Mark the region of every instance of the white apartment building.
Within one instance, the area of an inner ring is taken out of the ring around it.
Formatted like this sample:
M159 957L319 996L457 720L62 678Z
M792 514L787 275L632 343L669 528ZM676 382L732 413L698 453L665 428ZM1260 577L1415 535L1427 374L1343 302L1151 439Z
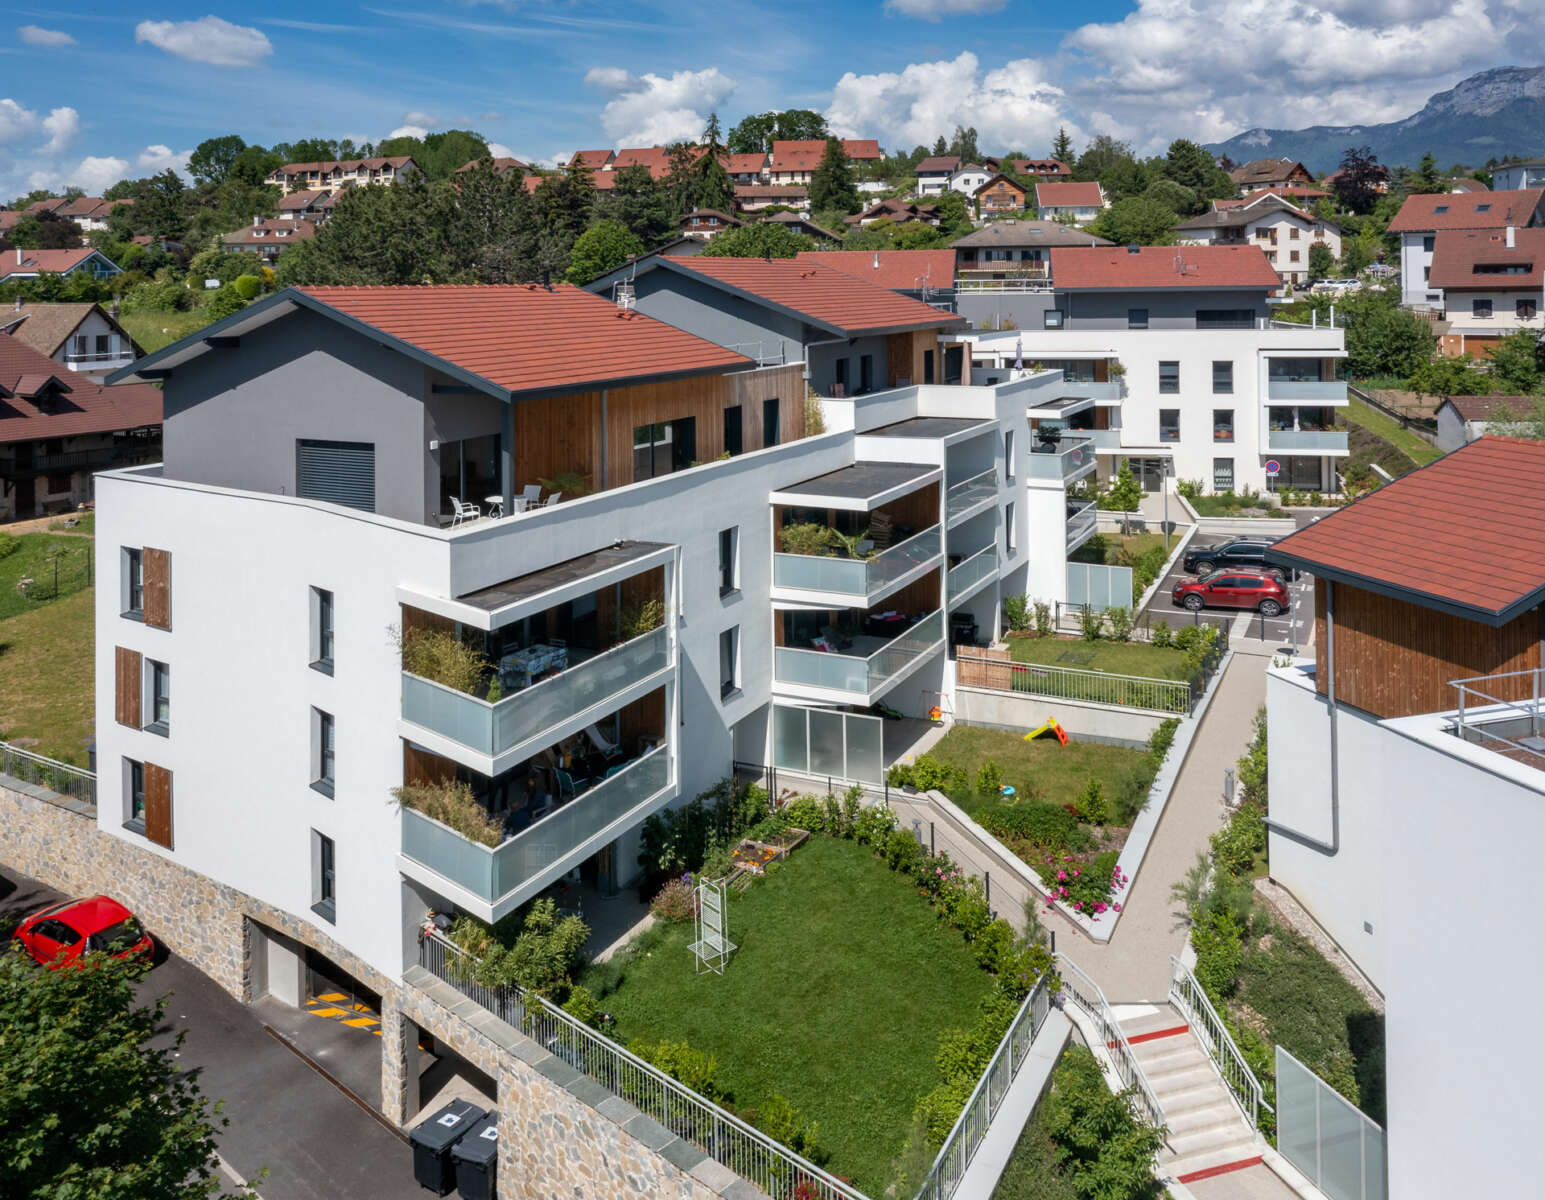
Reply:
M947 188L960 194L968 199L974 199L975 193L994 177L994 172L978 164L965 164L950 175Z
M1247 203L1225 205L1181 223L1174 228L1181 244L1216 245L1252 244L1260 246L1284 283L1299 284L1310 282L1309 257L1311 246L1324 245L1338 261L1342 252L1341 230L1335 225L1297 207L1277 196L1267 193Z
M1541 735L1541 621L1545 571L1535 506L1545 501L1545 446L1487 436L1392 484L1275 545L1273 560L1314 573L1316 582L1314 658L1271 668L1266 681L1270 758L1269 861L1271 877L1295 897L1385 998L1388 1196L1414 1200L1465 1195L1529 1195L1538 1189L1528 1147L1535 1123L1521 1083L1545 1057L1530 1039L1500 1037L1492 1007L1522 1004L1545 988L1545 963L1521 925L1534 910L1537 847L1545 836L1545 757ZM1458 980L1486 980L1487 1012L1460 1015ZM1497 569L1467 570L1478 561Z
M284 164L271 172L267 182L280 188L281 196L297 191L311 191L377 183L395 183L417 168L411 156L392 156L339 160L317 161Z
M1408 196L1387 231L1401 235L1400 263L1403 305L1443 307L1443 291L1429 280L1438 233L1451 231L1502 230L1508 226L1522 228L1540 224L1545 218L1545 190L1536 188L1508 191L1420 194Z

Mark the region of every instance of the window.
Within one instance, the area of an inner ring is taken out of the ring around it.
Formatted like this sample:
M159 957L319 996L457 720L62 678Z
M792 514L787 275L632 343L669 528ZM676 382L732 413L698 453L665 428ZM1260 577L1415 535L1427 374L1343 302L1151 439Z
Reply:
M335 721L331 714L312 707L311 717L311 788L330 798L334 796L335 748Z
M1235 441L1234 418L1234 411L1225 409L1213 409L1213 436L1215 442L1231 442Z
M719 641L720 659L719 681L721 699L729 697L738 687L738 658L739 626L734 626L721 633Z
M124 758L123 763L124 797L124 827L141 834L145 833L145 771L143 762Z
M375 509L375 447L373 443L345 442L298 439L296 489L297 496L370 511Z
M1472 266L1472 275L1526 275L1532 272L1532 263L1497 263L1493 264L1477 263Z
M1433 253L1435 246L1435 235L1430 234L1423 236L1422 243L1422 248L1425 253Z
M932 385L935 381L935 350L925 350L923 357L923 383Z
M743 447L742 434L742 409L740 405L735 405L725 409L723 413L723 451L733 457L740 455Z
M1178 394L1180 389L1180 374L1178 361L1162 361L1158 364L1159 384L1159 394Z
M121 607L122 615L132 619L143 620L143 578L142 555L140 549L124 547L121 551Z
M1435 206L1434 211L1435 214L1446 214L1450 209L1448 204L1443 204Z
M310 593L310 664L312 668L330 676L333 672L334 630L334 597L331 591L312 586Z
M97 355L105 357L111 354L111 335L100 334L95 336L95 346Z
M1017 543L1017 533L1015 521L1015 505L1013 501L1005 505L1004 516L1004 540L1006 553L1010 555L1016 553Z
M1472 318L1477 319L1491 319L1493 315L1493 301L1489 298L1477 298L1472 300Z
M1233 383L1233 361L1214 360L1212 364L1212 389L1214 394L1232 394L1234 390Z
M1159 409L1159 441L1164 442L1175 442L1180 440L1180 409Z
M1295 262L1300 261L1300 251L1296 250L1290 251L1290 261Z
M313 830L311 834L312 844L312 885L313 897L312 910L330 923L336 921L336 878L335 843L332 839Z
M1482 203L1476 205L1475 212L1478 213L1490 212L1492 205L1489 203Z
M1006 481L1012 483L1015 478L1015 440L1013 430L1008 430L1005 435L1005 473Z
M170 669L167 664L153 660L146 660L148 667L149 714L150 722L146 727L149 731L165 736L169 736L170 696Z
M1234 487L1234 460L1230 458L1213 458L1213 488L1215 492L1232 491Z
M1300 236L1300 229L1297 227L1290 227L1289 240L1299 240Z
M865 394L873 390L874 385L873 368L873 355L860 355L860 377L859 388L861 394Z
M835 381L833 391L833 395L837 397L846 396L848 389L849 378L848 363L847 358L839 358L835 364Z
M88 352L88 340L86 335L75 335L72 339L72 354L77 357L84 357Z
M780 442L780 404L778 398L771 398L763 401L762 415L763 433L763 448L776 447Z
M1059 309L1048 309L1043 311L1043 328L1050 329L1058 329L1063 327L1064 321L1064 311Z
M1515 317L1520 320L1531 320L1535 318L1538 312L1537 301L1533 299L1517 299L1515 303Z
M695 418L688 418L636 427L634 431L634 482L666 475L689 467L696 460L695 429Z
M1149 310L1145 308L1128 308L1128 329L1147 329L1149 325Z
M1237 309L1233 310L1196 310L1196 327L1200 329L1250 329L1254 327L1255 314L1253 309Z
M719 571L720 581L719 592L722 597L734 592L738 586L738 527L732 527L719 532Z

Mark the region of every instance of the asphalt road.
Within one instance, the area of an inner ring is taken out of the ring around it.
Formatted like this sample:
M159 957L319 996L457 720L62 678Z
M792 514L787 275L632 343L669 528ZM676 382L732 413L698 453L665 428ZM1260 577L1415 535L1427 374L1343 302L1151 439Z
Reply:
M421 1200L424 1191L413 1182L409 1144L362 1109L267 1032L260 1017L179 958L166 955L138 986L143 1000L168 996L164 1026L155 1043L168 1045L179 1031L186 1036L176 1052L179 1067L197 1074L204 1095L221 1103L228 1126L216 1134L222 1160L243 1180L252 1181L263 1200ZM61 898L54 890L0 865L0 936L7 937L19 917ZM362 1033L361 1038L378 1057L380 1040Z

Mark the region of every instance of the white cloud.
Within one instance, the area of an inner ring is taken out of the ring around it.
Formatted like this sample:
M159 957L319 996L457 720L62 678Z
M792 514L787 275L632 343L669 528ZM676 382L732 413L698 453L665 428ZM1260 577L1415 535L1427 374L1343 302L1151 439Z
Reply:
M964 51L952 60L910 64L899 73L844 74L837 84L825 116L834 133L844 137L875 136L886 146L904 150L920 144L931 146L940 133L948 137L957 125L976 127L983 152L1021 150L1034 154L1047 151L1059 126L1066 126L1076 139L1081 133L1077 122L1069 116L1065 91L1047 81L1037 60L1018 59L983 73L976 55Z
M144 148L138 155L135 161L135 168L142 173L155 175L170 168L187 179L188 173L188 165L192 150L173 152L170 147L162 144L154 144Z
M230 23L217 16L210 15L191 21L143 21L136 26L135 39L137 43L149 43L172 55L191 61L220 66L253 66L271 54L273 48L266 35L259 30Z
M946 17L978 14L998 11L1005 6L1007 0L885 0L884 7L885 12L922 19L935 23Z
M49 136L49 140L44 148L44 153L52 154L61 152L71 144L80 131L79 113L72 107L65 106L51 110L50 115L41 121L42 128Z
M9 98L0 99L0 145L11 143L29 135L35 131L38 125L37 114Z
M418 110L410 110L404 114L403 121L404 125L432 127L440 123L438 117L429 114Z
M387 136L393 138L406 137L420 139L424 138L430 131L424 125L410 124L404 124L391 131Z
M27 178L27 190L46 188L56 192L70 186L81 187L86 193L95 195L126 176L130 165L126 159L107 156L88 156L71 168L64 169L52 168L35 170Z
M18 33L22 42L29 45L49 47L62 47L76 44L76 39L67 32L51 30L29 24L18 27Z
M498 121L503 119L502 114L494 111L480 113L478 120L485 121Z
M617 67L592 67L585 77L586 85L612 95L601 114L602 127L615 144L626 146L663 144L699 138L711 112L732 94L737 82L713 67L698 71L679 71L668 77L647 73L639 77Z
M496 142L489 142L488 145L490 156L496 158L514 158L519 157L509 146Z

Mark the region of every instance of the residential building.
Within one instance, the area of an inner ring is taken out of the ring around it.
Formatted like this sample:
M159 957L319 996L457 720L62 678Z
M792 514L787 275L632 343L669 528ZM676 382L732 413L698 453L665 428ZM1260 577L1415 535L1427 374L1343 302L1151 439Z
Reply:
M734 193L737 212L755 212L771 206L785 206L808 216L809 210L808 190L803 186L762 184L735 184Z
M702 241L707 241L728 229L745 225L744 221L717 210L707 209L695 209L681 217L678 226L684 236Z
M1383 997L1388 1196L1527 1195L1536 1188L1534 1166L1518 1149L1534 1136L1532 1114L1501 1081L1526 1078L1543 1057L1530 1040L1503 1039L1488 1022L1455 1021L1438 998L1451 988L1456 965L1502 999L1536 995L1545 985L1545 958L1524 948L1511 920L1478 920L1476 906L1450 894L1457 864L1484 864L1488 913L1527 914L1535 893L1537 847L1545 836L1545 757L1541 757L1541 630L1545 625L1545 552L1536 515L1545 503L1545 443L1484 437L1279 541L1267 555L1277 565L1310 572L1315 580L1313 657L1268 669L1267 718L1271 778L1267 823L1270 876L1293 896Z
M1315 187L1278 185L1273 187L1254 189L1237 198L1219 198L1211 201L1211 208L1217 210L1251 204L1265 196L1272 195L1288 200L1301 208L1317 200L1330 198L1331 193Z
M974 164L964 164L950 175L947 185L948 189L957 193L970 200L974 197L978 189L984 186L995 173L982 165Z
M668 147L658 146L633 148L619 148L604 168L603 172L616 172L631 166L642 166L647 167L652 178L663 179L670 171L670 153ZM693 158L700 157L700 152L694 151Z
M1520 418L1533 415L1545 398L1513 395L1465 395L1448 397L1441 401L1436 411L1436 435L1439 449L1447 453L1489 434L1506 434L1509 424Z
M279 187L282 195L304 190L333 189L375 183L395 183L417 168L410 156L391 156L283 164L268 176L269 183Z
M608 168L614 157L614 151L607 149L601 150L585 150L577 151L565 165L570 168L580 168L594 172L602 171Z
M1036 184L1036 206L1040 220L1070 222L1076 225L1084 225L1094 221L1109 203L1099 182L1050 182Z
M1058 222L1039 220L1004 219L990 222L953 242L957 281L966 286L991 288L994 280L1017 286L1045 286L1050 282L1051 250L1056 246L1110 246L1110 242Z
M833 268L890 290L930 303L944 305L953 303L955 251L945 249L862 251L802 251L796 260Z
M69 276L78 272L87 272L99 279L105 279L122 273L122 269L99 251L88 247L79 249L35 250L12 249L0 251L0 282L34 279L45 273Z
M0 314L0 332L37 351L69 370L94 378L128 365L144 353L113 315L94 302L64 303L27 303L18 297L11 312Z
M1461 177L1447 181L1449 193L1458 193L1483 192L1492 190L1487 184L1471 177ZM1541 182L1545 184L1545 174L1541 174Z
M815 223L804 214L786 211L781 211L763 215L760 220L783 225L792 232L815 239L817 243L823 243L835 245L841 242L843 235L820 226Z
M1429 290L1441 294L1441 314L1449 326L1440 336L1440 351L1447 356L1481 355L1503 337L1521 330L1545 332L1545 315L1540 310L1545 291L1545 227L1518 229L1508 226L1501 230L1457 230L1438 233L1428 280Z
M1442 306L1442 292L1430 285L1429 278L1438 232L1469 230L1501 230L1509 226L1523 228L1541 224L1545 217L1545 189L1529 189L1468 193L1410 194L1387 229L1401 238L1400 262L1403 304Z
M1337 260L1341 253L1341 231L1339 227L1300 208L1274 194L1266 193L1249 202L1209 212L1179 223L1174 229L1181 244L1255 244L1264 251L1283 282L1292 284L1309 283L1309 250L1315 244L1323 244Z
M0 334L0 467L0 519L15 520L75 509L94 500L93 472L128 464L152 462L160 457L161 392L147 384L105 387L91 377L72 371L13 335Z
M913 221L921 221L926 224L938 226L940 219L935 205L912 203L894 198L877 202L852 215L843 218L845 224L861 227L865 227L879 220L888 220L895 224L901 224Z
M1263 188L1299 186L1312 187L1316 182L1314 177L1302 163L1286 158L1269 158L1252 161L1232 169L1228 172L1230 179L1245 192Z
M471 160L457 168L453 174L460 175L473 170L483 163L490 164L495 173L502 177L515 170L530 174L535 169L532 164L509 156L497 156Z
M990 169L1012 175L1049 180L1070 180L1072 176L1072 168L1066 163L1053 159L1001 158L987 157L983 161Z
M60 218L74 222L86 233L106 230L108 226L108 217L112 210L121 204L131 206L134 202L132 198L108 201L100 197L78 197L65 203L53 210Z
M296 219L269 219L255 216L252 224L234 232L222 235L221 242L226 251L250 250L258 252L266 265L273 266L285 248L315 236L316 228L311 221Z
M919 162L916 168L917 185L915 193L919 196L934 196L941 195L949 188L949 179L961 168L961 159L957 156L928 156Z
M993 176L976 189L972 196L977 218L982 219L1010 213L1020 214L1026 209L1030 190L1008 175L1000 173Z
M725 159L725 168L733 184L746 186L764 184L769 167L769 156L765 153L742 153L740 154L726 154Z
M765 176L766 182L785 185L808 185L825 152L826 142L823 138L797 140L774 140ZM878 162L882 157L877 141L870 139L840 139L843 150L852 163Z
M292 192L282 197L277 204L278 217L282 220L304 220L316 225L330 217L337 201L338 194L329 189L312 189Z
M879 162L885 157L877 139L841 139L844 151L852 162L862 164L870 164Z
M1491 170L1491 190L1496 191L1538 189L1545 188L1545 158L1537 158L1498 166Z

